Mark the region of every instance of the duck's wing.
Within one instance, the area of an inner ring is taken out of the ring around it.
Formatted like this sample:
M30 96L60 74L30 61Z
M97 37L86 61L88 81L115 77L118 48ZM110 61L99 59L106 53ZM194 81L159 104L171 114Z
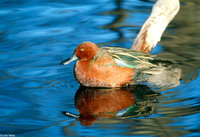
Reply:
M105 49L105 51L109 53L114 59L118 65L126 67L134 68L139 66L140 65L145 63L146 64L149 60L153 60L153 58L154 56L144 52L139 51L135 51L122 48L110 47L104 47L103 50Z

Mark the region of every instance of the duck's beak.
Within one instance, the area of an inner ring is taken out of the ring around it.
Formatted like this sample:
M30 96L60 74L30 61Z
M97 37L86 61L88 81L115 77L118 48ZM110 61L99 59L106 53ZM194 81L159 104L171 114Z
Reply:
M66 65L76 60L78 60L78 58L74 53L72 56L66 59L59 64L62 65Z
M67 111L63 111L62 114L64 114L66 116L77 119L81 116L79 115L73 114Z

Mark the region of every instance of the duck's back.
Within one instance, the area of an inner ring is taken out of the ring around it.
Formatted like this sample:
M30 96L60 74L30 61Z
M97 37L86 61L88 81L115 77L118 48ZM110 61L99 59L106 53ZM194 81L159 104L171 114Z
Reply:
M110 47L105 47L101 49L101 52L104 52L110 56L112 56L112 57L117 63L117 64L121 66L133 68L138 67L138 65L141 65L141 63L145 63L146 61L146 64L149 60L153 60L153 58L154 56L148 53L143 52L139 51L136 51L122 48Z

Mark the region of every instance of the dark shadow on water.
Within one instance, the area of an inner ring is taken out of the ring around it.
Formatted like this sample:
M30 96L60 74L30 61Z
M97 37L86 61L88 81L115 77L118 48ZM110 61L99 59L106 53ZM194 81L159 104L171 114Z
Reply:
M75 97L75 104L76 108L80 114L79 115L73 114L69 112L64 111L63 114L69 117L77 119L83 126L91 126L100 118L123 118L138 117L142 115L147 115L153 113L154 109L152 103L157 103L157 99L156 98L159 94L155 92L148 87L144 85L136 85L131 87L125 88L92 88L81 86L80 87L77 91Z

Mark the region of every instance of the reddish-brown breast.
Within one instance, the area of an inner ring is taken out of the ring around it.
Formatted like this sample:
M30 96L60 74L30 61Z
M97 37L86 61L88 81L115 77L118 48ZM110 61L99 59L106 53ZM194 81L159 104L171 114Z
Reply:
M102 56L95 60L80 60L76 63L75 68L75 75L77 79L81 84L85 86L96 87L120 87L123 85L132 83L132 82L134 71L133 69L126 67L118 66L117 64L112 57L108 56Z

